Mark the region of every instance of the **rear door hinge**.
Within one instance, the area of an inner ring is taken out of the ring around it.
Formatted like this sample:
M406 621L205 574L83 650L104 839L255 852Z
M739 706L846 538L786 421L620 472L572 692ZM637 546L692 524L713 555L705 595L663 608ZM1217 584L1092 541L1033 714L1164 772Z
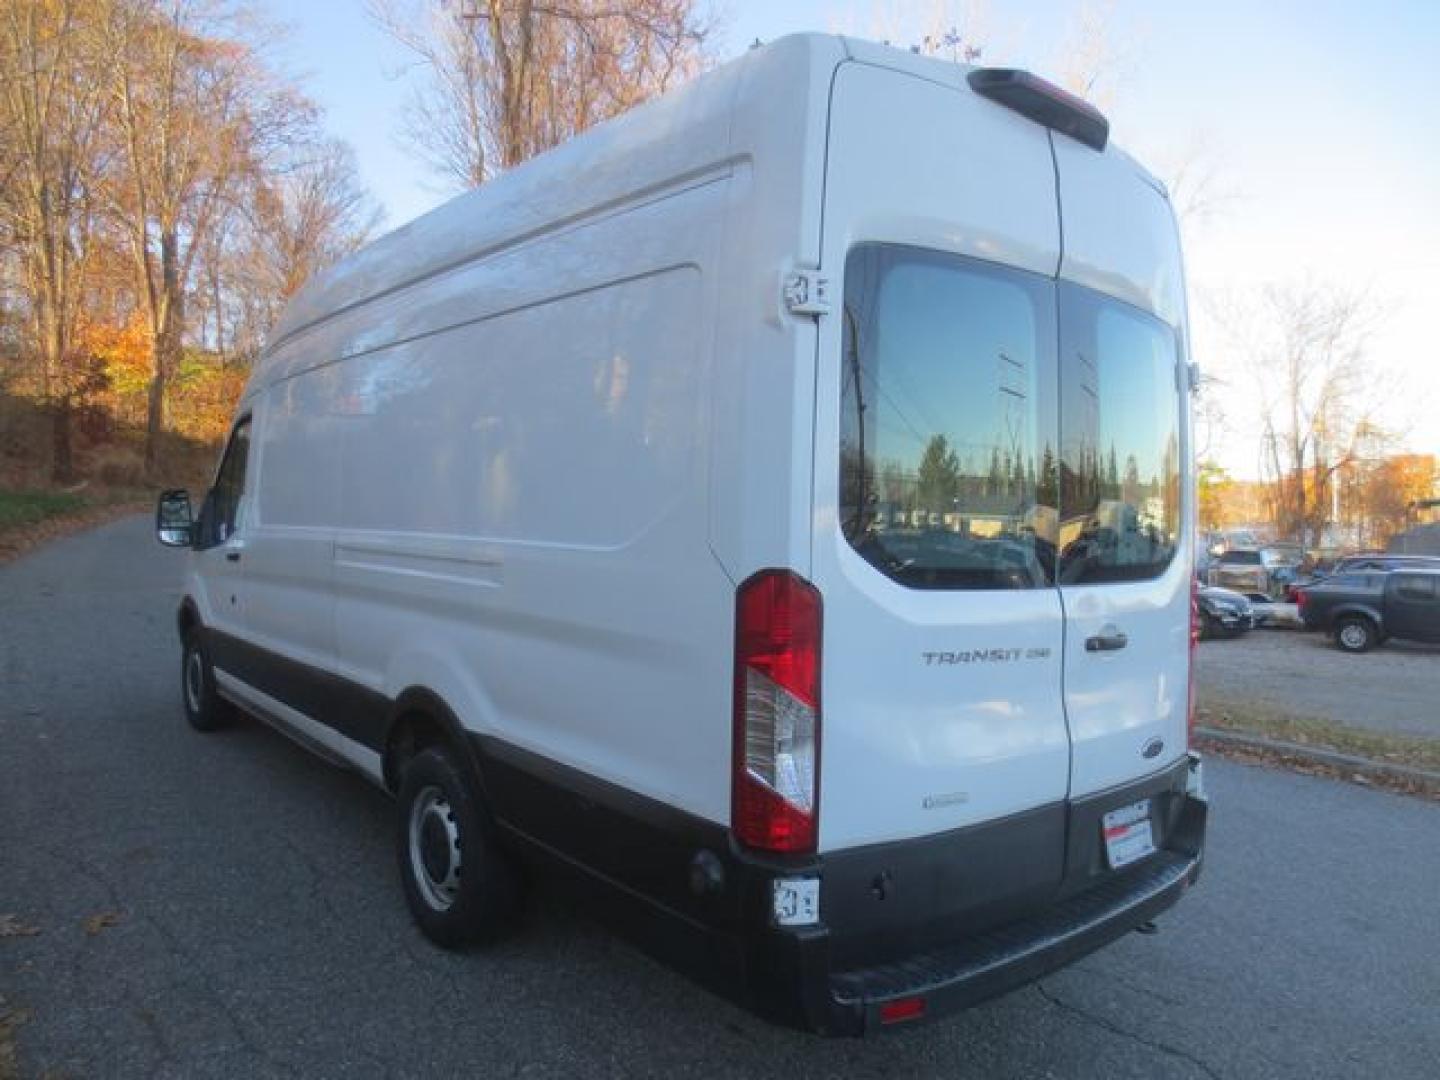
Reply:
M818 317L831 313L830 280L818 270L791 268L782 277L782 292L786 309L793 315L803 317Z

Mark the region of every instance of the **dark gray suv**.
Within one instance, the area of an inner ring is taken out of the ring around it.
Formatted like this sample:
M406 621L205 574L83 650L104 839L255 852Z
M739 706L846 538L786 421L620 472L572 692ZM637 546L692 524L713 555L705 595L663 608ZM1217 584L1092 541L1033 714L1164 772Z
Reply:
M1333 635L1337 647L1348 652L1363 653L1392 637L1440 644L1440 570L1397 569L1387 572L1342 573L1300 590L1295 597L1306 628L1323 630Z

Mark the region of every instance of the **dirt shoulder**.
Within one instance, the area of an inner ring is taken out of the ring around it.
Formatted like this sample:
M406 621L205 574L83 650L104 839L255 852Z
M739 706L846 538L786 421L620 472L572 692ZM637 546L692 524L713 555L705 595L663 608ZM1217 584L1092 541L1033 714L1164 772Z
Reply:
M18 492L0 489L0 566L5 564L48 542L150 509L152 502L137 491L111 491L94 495L79 493Z

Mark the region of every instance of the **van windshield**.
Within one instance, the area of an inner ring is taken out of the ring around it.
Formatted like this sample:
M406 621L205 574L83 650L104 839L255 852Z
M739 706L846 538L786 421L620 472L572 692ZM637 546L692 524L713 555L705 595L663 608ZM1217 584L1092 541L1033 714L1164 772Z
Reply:
M1176 334L1159 319L1087 289L968 258L901 245L871 243L854 246L845 265L838 508L842 532L854 550L887 576L914 589L1009 589L1147 579L1161 574L1176 554L1180 527L1179 401Z

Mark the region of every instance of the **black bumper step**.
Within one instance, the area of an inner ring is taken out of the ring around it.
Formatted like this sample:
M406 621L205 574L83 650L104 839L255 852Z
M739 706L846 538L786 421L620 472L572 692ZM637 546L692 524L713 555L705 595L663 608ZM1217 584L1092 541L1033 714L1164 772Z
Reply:
M963 1008L1040 977L1112 941L1170 907L1199 874L1200 857L1162 849L1133 869L1113 876L1078 895L1028 918L906 961L835 974L831 978L831 995L838 1012L864 1015L864 1028L878 1027L880 1006L896 999L924 996L926 1016Z

